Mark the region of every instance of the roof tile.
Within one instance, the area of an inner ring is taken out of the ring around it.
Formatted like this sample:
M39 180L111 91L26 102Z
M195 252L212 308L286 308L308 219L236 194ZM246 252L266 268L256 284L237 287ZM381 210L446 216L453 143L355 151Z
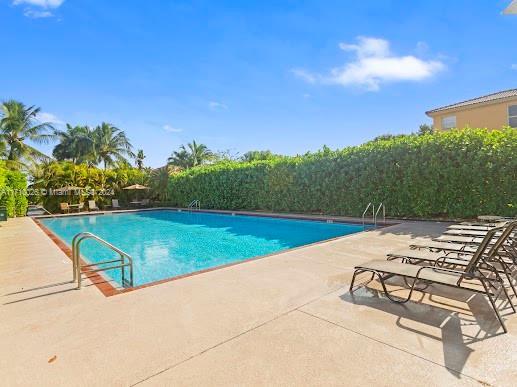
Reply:
M468 106L476 104L488 102L501 99L512 97L517 97L517 89L510 89L508 90L502 91L479 97L472 99L467 100L457 103L437 108L431 110L426 112L426 114L447 110L460 107Z

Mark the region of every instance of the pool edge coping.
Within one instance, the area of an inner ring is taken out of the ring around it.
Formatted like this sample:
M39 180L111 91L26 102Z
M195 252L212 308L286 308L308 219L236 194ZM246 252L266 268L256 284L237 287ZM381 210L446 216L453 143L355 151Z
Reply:
M338 240L371 230L364 230L357 232L311 243L268 254L258 256L243 260L216 266L151 282L129 288L114 287L110 282L114 280L102 275L100 271L92 273L85 269L80 270L84 273L88 273L87 279L106 297L127 293L137 290L166 283L217 270L251 262L304 248ZM65 214L54 216L34 216L30 217L34 222L69 259L72 260L72 250L63 240L38 220L58 217L91 216L103 215L107 213L115 214L116 213L137 212L155 210L177 210L186 211L182 208L166 207L159 207L155 208L105 211L99 211L74 214ZM280 219L284 219L314 221L320 221L331 220L336 223L349 224L356 224L349 221L341 220L336 220L332 217L319 216L317 217L289 216L289 214L259 213L257 216L250 212L245 212L221 210L195 210L195 212L200 212L224 214L235 214L247 216L255 216ZM400 224L400 222L389 222L377 227L375 230ZM90 263L80 258L81 263L86 264ZM364 224L371 224L368 221Z

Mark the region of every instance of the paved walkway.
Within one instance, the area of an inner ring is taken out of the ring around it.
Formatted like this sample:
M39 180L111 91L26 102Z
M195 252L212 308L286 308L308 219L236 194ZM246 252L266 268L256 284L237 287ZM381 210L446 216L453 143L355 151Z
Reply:
M418 293L413 296L423 302L394 305L378 294L374 285L350 295L348 289L354 265L373 258L382 258L386 252L407 246L409 242L438 235L447 225L437 223L415 222L349 236L333 241L111 297L105 297L92 284L77 292L71 283L71 262L29 218L19 218L0 224L0 378L2 385L235 385L421 385L432 386L455 385L514 385L517 375L517 318L505 312L510 334L503 335L483 296L439 288L431 299Z

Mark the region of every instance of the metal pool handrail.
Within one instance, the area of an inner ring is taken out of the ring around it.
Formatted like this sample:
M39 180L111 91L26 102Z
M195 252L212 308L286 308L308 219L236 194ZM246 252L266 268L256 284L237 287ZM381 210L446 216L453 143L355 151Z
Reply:
M56 215L47 210L44 206L40 205L35 205L33 206L28 206L27 211L28 212L31 208L36 209L42 210L49 215L53 217Z
M88 270L89 273L94 272L103 271L120 268L121 269L122 283L123 287L134 287L133 264L133 260L131 256L108 242L89 232L82 232L74 236L72 243L73 278L73 280L78 282L77 289L80 289L82 284L81 268L88 267L97 266L98 269ZM120 255L120 259L99 262L86 265L80 265L80 243L87 239L92 239L102 244ZM119 265L99 268L98 266L110 263L114 263L119 261ZM125 267L129 267L129 282L125 277Z
M369 202L362 215L362 219L363 229L365 228L365 216L370 207L372 207L372 222L373 220L375 224L375 207L373 203L371 202Z
M386 210L385 209L385 205L381 202L378 207L376 212L375 213L375 217L374 221L375 227L377 224L377 220L378 214L382 207L383 220L383 224L387 223L386 222L386 213L385 215Z
M188 206L188 209L191 210L194 208L198 210L200 209L200 201L197 199L193 200Z

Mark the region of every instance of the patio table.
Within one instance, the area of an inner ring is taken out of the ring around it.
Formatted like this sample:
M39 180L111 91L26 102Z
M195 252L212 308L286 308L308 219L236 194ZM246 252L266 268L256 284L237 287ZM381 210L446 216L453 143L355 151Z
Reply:
M78 203L80 204L69 204L68 206L70 210L72 210L76 209L78 211L85 205L82 203Z

